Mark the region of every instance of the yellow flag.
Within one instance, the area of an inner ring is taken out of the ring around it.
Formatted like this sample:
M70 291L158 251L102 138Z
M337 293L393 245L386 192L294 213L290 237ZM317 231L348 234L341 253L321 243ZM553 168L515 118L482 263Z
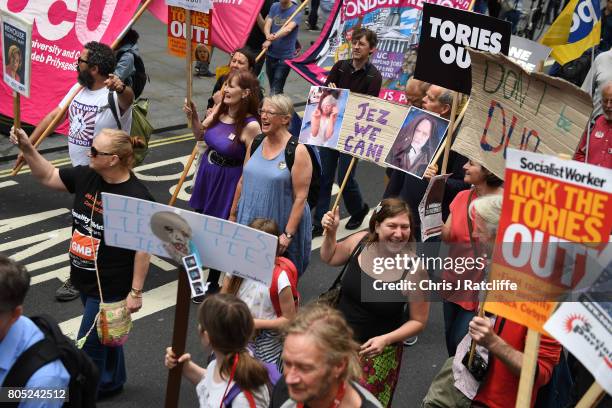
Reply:
M581 56L587 49L599 44L601 35L601 11L599 7L599 1L587 0L571 0L553 23L550 28L541 39L541 43L548 46L552 49L551 55L559 64L563 65Z

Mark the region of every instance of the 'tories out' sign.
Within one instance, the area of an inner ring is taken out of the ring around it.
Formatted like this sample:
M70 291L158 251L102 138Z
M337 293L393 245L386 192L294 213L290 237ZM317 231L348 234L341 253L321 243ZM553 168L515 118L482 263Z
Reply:
M511 27L510 23L482 15L427 3L423 7L423 16L421 32L420 49L428 52L419 52L415 72L415 78L464 93L469 94L471 87L470 66L471 62L467 47L496 54L501 53L507 55L509 50L511 34Z

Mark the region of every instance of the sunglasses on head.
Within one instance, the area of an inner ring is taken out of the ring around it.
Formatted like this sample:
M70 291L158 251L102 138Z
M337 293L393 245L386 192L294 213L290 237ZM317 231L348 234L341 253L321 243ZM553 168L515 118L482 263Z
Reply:
M110 153L104 152L98 150L92 145L90 149L91 158L92 157L96 157L99 155L108 156L112 156L116 155L114 153Z

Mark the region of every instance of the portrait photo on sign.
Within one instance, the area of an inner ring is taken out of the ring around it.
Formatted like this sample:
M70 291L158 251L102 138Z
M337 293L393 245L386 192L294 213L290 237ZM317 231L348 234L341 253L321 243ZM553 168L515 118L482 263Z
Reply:
M345 89L341 89L313 86L310 90L305 110L299 139L300 143L328 147L336 147L350 91Z
M2 54L3 68L3 80L10 88L24 96L29 97L31 59L31 25L15 16L7 13L1 13L0 17L1 23Z
M384 162L390 166L407 172L419 178L422 178L427 168L434 157L437 150L443 141L446 130L449 124L448 120L420 109L412 107L405 120Z

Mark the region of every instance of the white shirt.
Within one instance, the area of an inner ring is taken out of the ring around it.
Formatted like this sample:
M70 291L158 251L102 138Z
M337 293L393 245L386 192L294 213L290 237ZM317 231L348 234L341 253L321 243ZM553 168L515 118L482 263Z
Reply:
M106 128L117 129L117 124L109 107L108 102L108 88L104 87L94 91L84 88L78 94L71 103L68 109L69 128L68 139L69 152L71 160L73 166L82 165L89 165L89 160L88 153L95 137L102 129ZM122 129L130 132L132 120L132 112L131 108L127 110L121 116L116 93L113 94ZM65 105L68 101L70 97L80 85L76 83L69 91L60 103L60 107Z
M216 368L216 360L212 360L207 367L206 373L196 387L200 408L219 408L226 388L230 390L234 384L233 380L228 388L228 381L216 382L214 379L214 372ZM270 401L270 397L268 389L266 385L262 385L253 395L257 408L268 408ZM241 391L232 402L232 408L251 408L247 399Z
M269 287L268 287L261 283L250 279L244 279L236 296L246 303L255 319L262 319L269 320L277 318L277 316L270 298ZM291 286L286 272L282 271L278 277L278 292L279 296L283 289Z

